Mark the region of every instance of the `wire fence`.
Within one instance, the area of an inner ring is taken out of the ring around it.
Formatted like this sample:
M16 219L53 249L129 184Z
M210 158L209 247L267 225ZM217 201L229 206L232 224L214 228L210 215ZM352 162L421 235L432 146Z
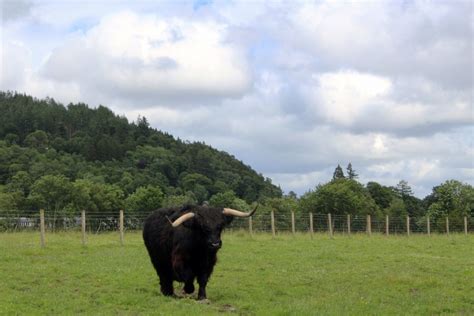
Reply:
M292 213L258 213L250 218L235 218L228 228L229 231L242 230L251 233L270 232L274 235L281 233L298 233L296 232L339 234L365 233L370 234L374 233L391 234L425 234L474 233L474 217L440 217L436 218L424 217L391 217L387 216L380 218L367 215L347 215L312 213L304 214ZM35 231L43 230L44 232L79 231L86 233L98 233L118 230L123 231L141 230L144 222L149 214L129 214L125 211L93 213L83 212L75 214L64 215L37 211L26 212L22 211L0 211L0 232Z

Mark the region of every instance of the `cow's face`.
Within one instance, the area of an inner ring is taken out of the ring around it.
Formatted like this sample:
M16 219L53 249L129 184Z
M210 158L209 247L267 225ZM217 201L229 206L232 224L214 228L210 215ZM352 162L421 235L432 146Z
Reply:
M194 218L195 224L195 228L198 232L202 240L210 250L218 250L222 245L221 234L224 228L234 220L232 216L223 215L221 209L210 209L205 212L196 212L196 217Z
M197 234L197 238L206 245L209 250L217 250L222 246L221 235L223 229L232 222L234 216L241 217L249 217L254 213L257 207L252 212L246 213L231 209L225 208L197 207L193 207L188 209L182 210L183 212L176 220L170 223L173 227L177 227L181 224L189 229L191 229Z
M227 216L222 213L222 209L205 207L197 207L192 210L193 217L184 222L183 226L194 231L196 240L205 245L210 250L218 250L222 245L221 234L224 228L233 220L233 216Z

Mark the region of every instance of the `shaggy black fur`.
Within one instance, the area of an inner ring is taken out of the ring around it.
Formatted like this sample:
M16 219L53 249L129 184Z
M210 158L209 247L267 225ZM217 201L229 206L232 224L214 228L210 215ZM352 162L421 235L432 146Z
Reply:
M160 280L161 292L167 296L173 295L173 281L184 282L184 292L189 294L194 292L194 279L197 279L199 287L198 300L206 299L206 286L217 260L217 252L222 244L220 236L223 228L233 220L233 216L226 216L222 214L223 208L212 208L205 206L197 206L189 205L181 208L166 208L157 210L146 219L143 232L144 241L154 267ZM187 212L195 212L195 217L174 228L169 223Z

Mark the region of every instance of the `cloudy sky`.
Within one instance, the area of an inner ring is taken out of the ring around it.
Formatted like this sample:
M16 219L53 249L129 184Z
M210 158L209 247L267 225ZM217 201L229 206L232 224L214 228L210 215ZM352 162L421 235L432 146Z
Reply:
M455 179L474 184L473 31L473 6L471 1L222 1L48 1L0 0L2 3L0 89L21 91L40 98L48 96L66 104L70 102L85 102L94 107L103 104L132 120L144 115L154 127L190 141L201 141L232 154L278 184L287 192L291 190L301 194L330 179L337 163L344 167L351 161L362 182L375 181L387 185L395 185L402 179L408 181L417 196L424 197L432 188L448 179Z

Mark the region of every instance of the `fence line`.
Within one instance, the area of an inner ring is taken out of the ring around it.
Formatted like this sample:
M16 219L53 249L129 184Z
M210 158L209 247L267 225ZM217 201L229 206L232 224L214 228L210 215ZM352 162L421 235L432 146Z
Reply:
M474 218L465 216L459 218L453 217L433 218L428 216L419 218L409 217L404 218L386 216L382 218L373 217L369 214L365 216L358 215L324 214L317 213L299 214L293 212L289 214L277 213L273 210L269 213L259 213L247 219L235 218L229 227L230 231L241 230L247 231L251 234L258 232L271 232L274 238L280 233L290 233L295 234L299 232L309 233L312 239L314 232L328 233L331 238L337 233L347 234L356 233L366 233L369 237L373 232L387 235L394 234L405 234L409 236L413 233L420 233L429 235L436 233L449 235L451 233L463 233L467 235L474 232ZM0 212L0 232L12 232L26 230L40 230L40 244L43 248L46 243L45 232L68 231L80 231L82 235L82 244L87 245L86 233L98 233L106 231L118 231L120 244L124 245L124 233L128 230L142 230L143 222L149 214L128 214L122 210L115 212L89 213L84 210L79 214L63 216L47 213L43 209L38 212L28 212L24 214L16 212Z

